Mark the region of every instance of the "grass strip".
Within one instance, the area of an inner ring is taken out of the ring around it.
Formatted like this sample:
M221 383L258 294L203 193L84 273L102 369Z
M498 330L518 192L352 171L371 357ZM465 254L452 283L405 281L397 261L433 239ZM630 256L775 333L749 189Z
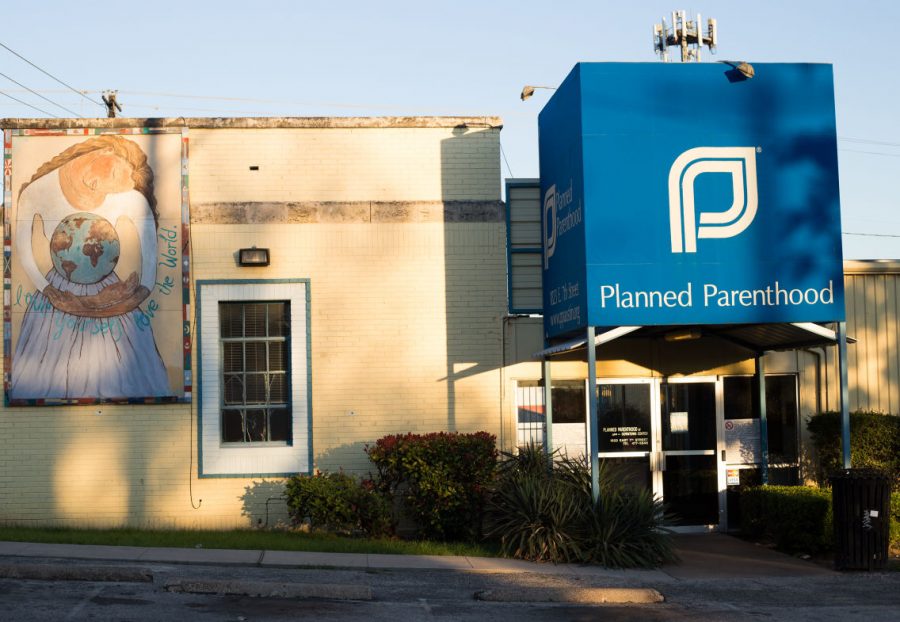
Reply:
M120 546L262 550L384 554L489 557L498 555L498 550L490 545L470 543L354 538L323 534L310 534L301 532L239 529L218 531L206 530L147 530L132 528L94 529L9 527L0 527L0 541Z

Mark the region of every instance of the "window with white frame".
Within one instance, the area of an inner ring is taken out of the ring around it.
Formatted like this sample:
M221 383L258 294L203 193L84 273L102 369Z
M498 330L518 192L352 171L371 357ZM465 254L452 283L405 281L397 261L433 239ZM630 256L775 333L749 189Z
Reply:
M222 373L221 430L223 443L289 442L291 438L288 352L286 345L290 343L290 303L286 301L260 302L228 301L219 303L220 334L222 359Z
M584 439L586 406L585 381L581 380L552 380L552 403L553 439L554 449L559 449L574 457L585 452L585 443ZM544 444L546 437L546 410L545 393L542 380L518 380L516 388L517 425L517 442L520 447L531 443Z
M256 281L198 281L199 390L200 404L198 421L199 429L200 477L271 476L311 472L311 431L308 321L309 317L309 289L307 280Z

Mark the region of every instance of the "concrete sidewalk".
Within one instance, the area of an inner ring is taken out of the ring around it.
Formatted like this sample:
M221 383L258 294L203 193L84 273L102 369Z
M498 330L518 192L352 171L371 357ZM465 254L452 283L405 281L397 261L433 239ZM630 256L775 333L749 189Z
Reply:
M232 565L277 568L403 569L442 570L495 573L533 573L565 576L608 577L638 585L650 585L675 581L695 579L807 576L818 576L835 574L829 569L722 534L713 533L700 535L675 535L675 545L683 562L653 570L613 570L601 567L572 564L543 564L510 559L454 556L430 556L218 549L188 548L165 548L0 542L0 557L71 559L118 562Z
M189 564L242 565L269 568L332 568L362 570L385 569L442 570L499 573L521 573L526 572L557 575L606 575L648 581L667 577L658 570L612 570L600 567L571 564L543 564L511 559L458 556L431 556L313 552L184 548L138 547L10 542L0 542L0 557L12 557L54 559L71 559L118 562Z

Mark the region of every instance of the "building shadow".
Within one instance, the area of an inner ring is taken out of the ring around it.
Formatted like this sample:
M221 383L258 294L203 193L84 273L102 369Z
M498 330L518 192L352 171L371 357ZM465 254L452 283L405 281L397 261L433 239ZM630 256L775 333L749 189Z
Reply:
M453 432L488 431L499 436L502 416L500 370L503 358L502 322L506 312L506 237L504 209L500 196L500 161L498 128L466 125L454 128L452 136L441 142L441 192L443 215L446 375L436 380L446 384L446 430Z

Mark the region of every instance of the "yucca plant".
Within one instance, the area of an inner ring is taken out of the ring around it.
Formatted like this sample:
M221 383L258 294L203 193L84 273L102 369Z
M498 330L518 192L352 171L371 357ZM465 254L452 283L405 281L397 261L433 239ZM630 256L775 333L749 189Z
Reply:
M664 563L674 562L678 559L671 542L670 533L661 526L665 517L664 507L661 501L654 498L650 491L624 487L618 489L607 485L597 504L592 504L586 516L585 538L581 545L583 552L582 561L596 563L612 568L654 567Z
M507 556L535 561L560 562L580 560L581 552L577 543L582 539L578 531L582 510L578 492L566 484L547 476L526 475L509 481L497 490L490 505L488 535L499 538L501 550Z
M662 526L671 518L661 500L655 498L650 490L631 485L615 472L607 461L600 461L598 474L600 498L595 504L591 499L591 480L590 467L585 456L571 458L564 456L555 464L558 475L582 491L581 497L589 502L583 516L584 524L582 531L584 538L580 545L583 555L581 561L600 564L610 568L654 567L664 563L674 562L678 559L671 542L671 532Z
M559 457L558 451L548 455L543 446L532 441L513 452L501 452L497 465L497 479L500 484L507 481L527 477L541 477L549 474L555 458Z
M595 563L614 568L649 567L677 560L668 532L661 527L666 517L664 505L648 491L632 487L616 476L606 463L600 462L600 499L596 504L592 501L590 468L584 458L570 458L555 452L549 455L537 444L521 448L518 454L505 454L501 457L496 487L488 508L488 535L499 539L502 552L508 556L539 561Z

